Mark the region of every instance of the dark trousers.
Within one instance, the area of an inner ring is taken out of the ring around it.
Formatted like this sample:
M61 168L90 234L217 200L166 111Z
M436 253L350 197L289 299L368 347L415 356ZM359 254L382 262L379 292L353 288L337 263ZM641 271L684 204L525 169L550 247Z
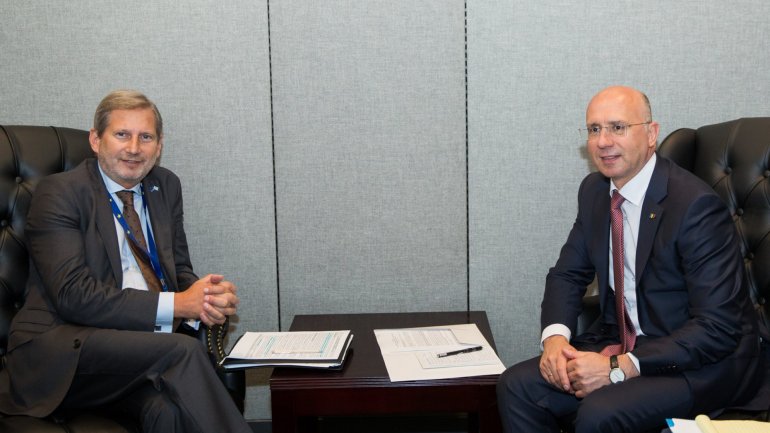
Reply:
M185 335L113 330L96 330L86 341L81 349L80 361L70 389L59 408L66 409L77 409L98 406L109 406L119 411L125 412L137 420L144 432L236 432L251 433L251 430L219 379L200 341Z
M576 433L661 431L666 425L665 419L673 417L682 418L688 417L693 401L688 384L683 375L642 377L633 378L624 382L603 387L581 399L555 388L543 379L539 370L539 356L508 368L501 376L497 388L498 404L504 431L508 433L523 433L560 432L560 425L571 424Z

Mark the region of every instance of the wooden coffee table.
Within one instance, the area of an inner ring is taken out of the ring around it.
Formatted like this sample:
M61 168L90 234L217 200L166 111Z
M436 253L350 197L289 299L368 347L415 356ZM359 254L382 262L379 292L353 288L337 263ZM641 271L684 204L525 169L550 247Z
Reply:
M450 379L390 382L373 330L378 329L432 326L467 323L475 323L492 347L496 348L485 311L465 312L391 313L357 314L296 315L290 329L292 331L351 329L354 335L344 367L338 371L291 368L276 368L270 379L272 407L272 433L291 433L313 429L314 422L318 417L404 415L468 413L470 432L500 432L501 427L497 409L495 387L499 375L492 375Z

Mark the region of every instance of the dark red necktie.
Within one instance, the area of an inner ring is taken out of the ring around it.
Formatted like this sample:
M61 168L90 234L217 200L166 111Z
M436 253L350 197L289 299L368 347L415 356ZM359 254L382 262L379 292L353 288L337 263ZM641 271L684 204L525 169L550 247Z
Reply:
M626 309L624 297L624 255L623 216L621 206L625 199L616 189L612 194L610 211L611 221L611 234L615 296L616 316L621 343L610 345L604 348L601 353L605 355L617 355L629 352L633 349L636 337L635 329Z
M115 193L123 203L123 216L134 238L140 244L137 246L130 236L127 236L130 247L142 274L150 291L161 292L161 285L157 276L153 270L148 255L144 252L148 251L140 220L138 215L134 207L134 192L129 190L124 190Z

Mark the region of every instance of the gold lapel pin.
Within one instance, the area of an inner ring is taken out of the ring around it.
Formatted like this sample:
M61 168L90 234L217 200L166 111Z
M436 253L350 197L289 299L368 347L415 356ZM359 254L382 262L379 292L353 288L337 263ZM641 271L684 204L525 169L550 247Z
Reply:
M654 213L650 213L649 216L650 219L654 219L656 218L656 214Z

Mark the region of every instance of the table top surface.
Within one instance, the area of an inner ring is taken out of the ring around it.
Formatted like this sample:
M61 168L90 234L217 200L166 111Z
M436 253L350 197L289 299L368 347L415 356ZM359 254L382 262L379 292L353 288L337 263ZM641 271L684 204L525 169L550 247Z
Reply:
M460 378L398 382L390 382L388 374L377 342L373 330L475 323L490 345L495 349L495 344L485 311L456 312L379 313L296 315L289 331L313 331L350 329L354 336L343 367L339 370L327 370L292 368L275 368L270 380L271 389L283 389L330 387L394 387L417 386L453 386L464 384L495 385L498 375L478 376Z

